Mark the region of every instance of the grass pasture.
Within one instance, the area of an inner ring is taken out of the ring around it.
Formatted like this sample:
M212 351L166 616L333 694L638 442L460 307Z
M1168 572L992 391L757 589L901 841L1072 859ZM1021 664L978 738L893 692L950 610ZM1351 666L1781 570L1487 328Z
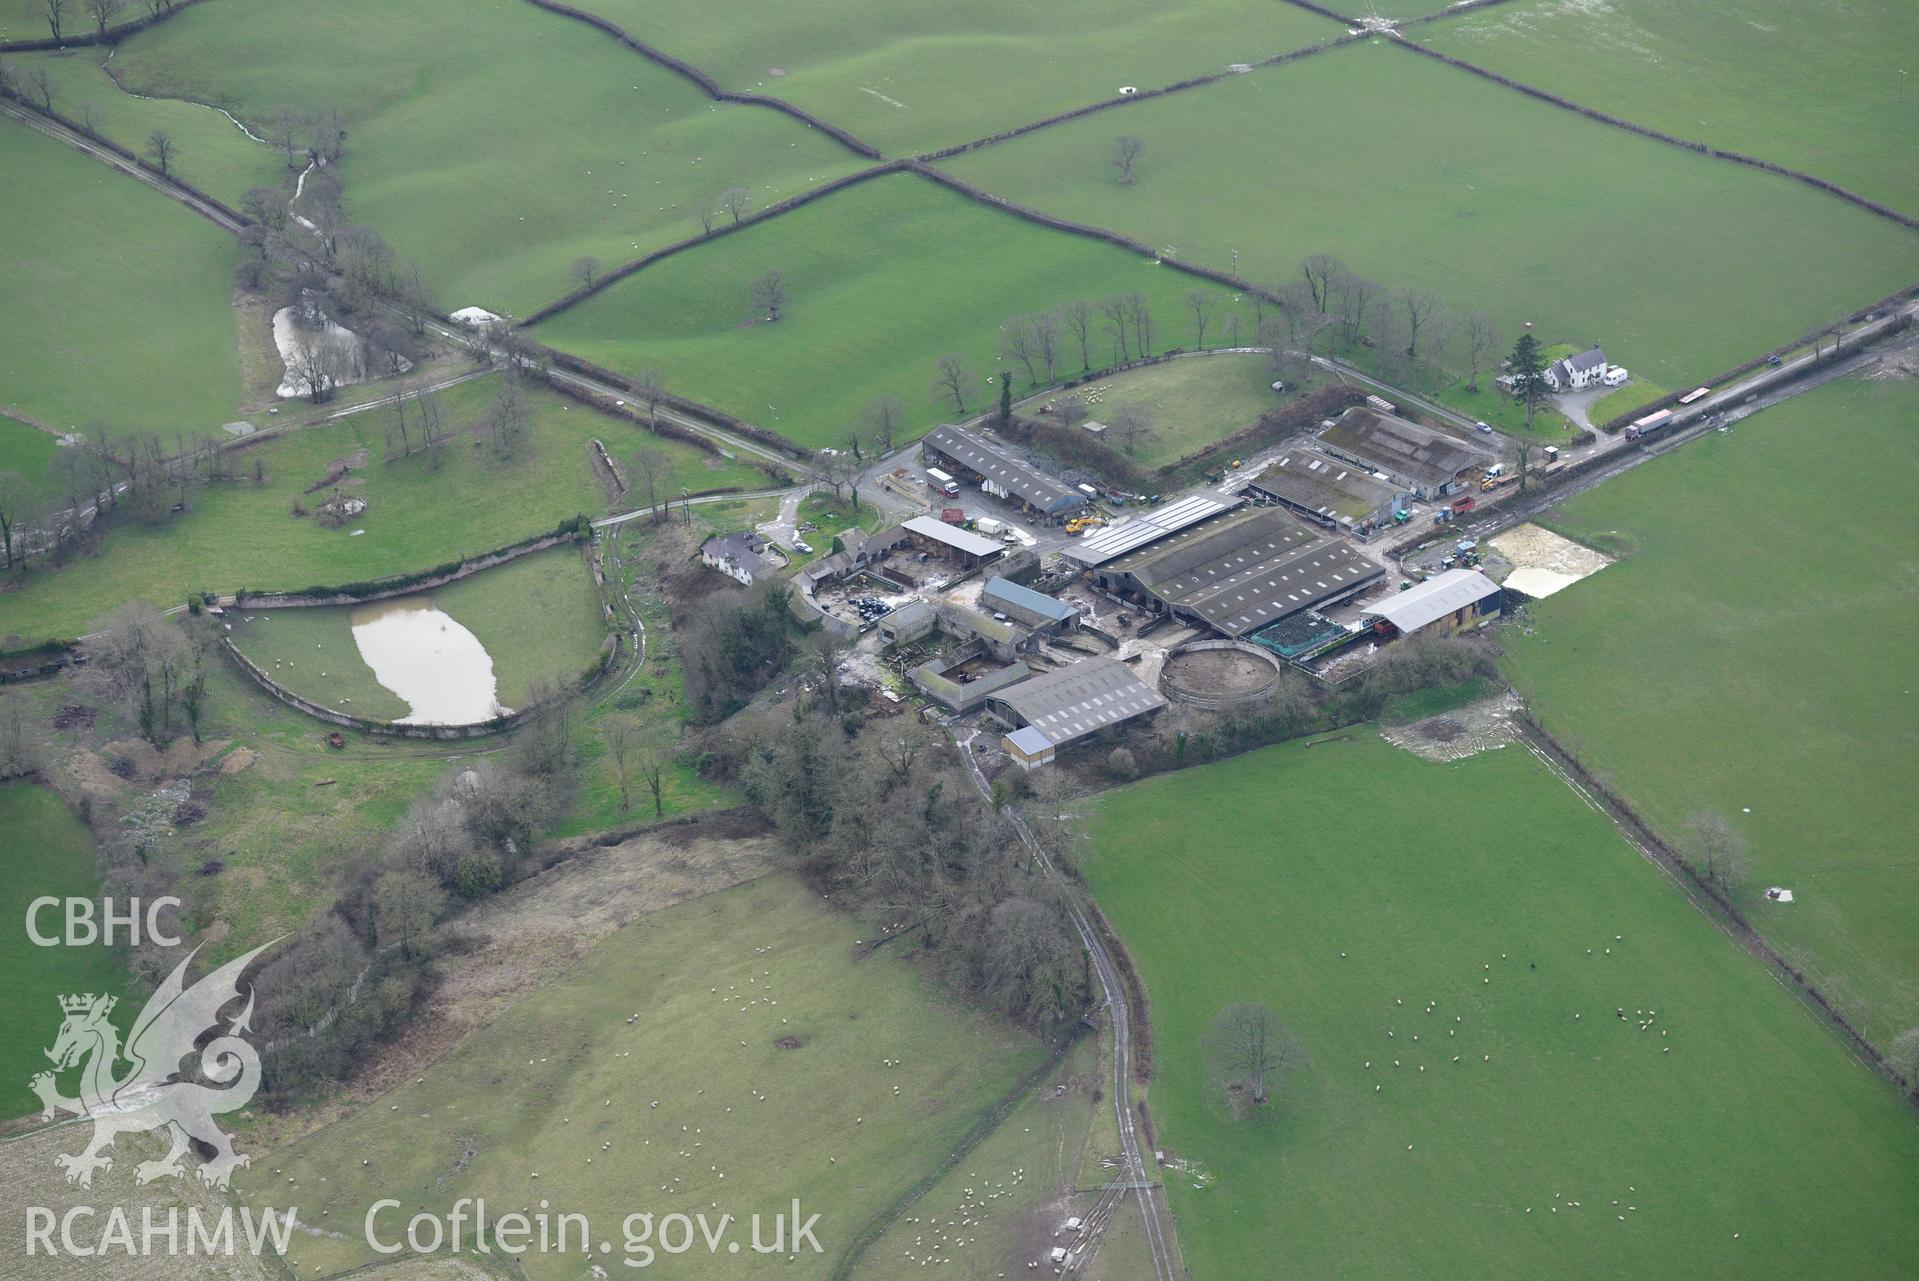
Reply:
M1266 356L1246 354L1222 354L1182 358L1121 373L1072 389L1088 400L1089 420L1106 421L1121 404L1137 404L1150 411L1154 430L1135 457L1141 467L1166 468L1182 457L1254 425L1262 413L1282 405L1286 397L1271 390L1272 374Z
M20 478L20 491L29 506L58 499L60 487L53 470L59 447L56 436L0 412L0 473L12 473Z
M509 708L525 705L537 681L570 679L588 667L606 634L597 591L576 547L560 546L512 561L427 593L433 605L472 632L491 657L499 701ZM346 713L378 720L397 720L409 714L406 701L379 684L361 657L353 635L351 606L244 611L233 635L236 647L295 693Z
M51 78L54 110L71 120L90 124L95 132L137 154L146 155L151 133L163 129L172 135L177 148L168 165L173 174L236 207L242 194L253 185L276 185L288 173L283 157L270 147L251 139L237 126L211 107L171 98L140 98L122 90L104 70L105 51L87 47L54 53L10 55L22 73L43 65Z
M1638 138L1403 51L1368 43L1126 109L1127 127L1146 142L1136 184L1120 186L1106 163L1113 123L1100 117L1075 121L944 162L954 172L996 193L1057 215L1119 229L1196 262L1227 269L1239 251L1241 275L1266 281L1289 276L1308 253L1328 252L1388 286L1425 285L1456 311L1483 310L1497 319L1509 343L1527 320L1545 343L1603 341L1609 358L1667 386L1711 374L1908 283L1919 273L1919 235L1799 184Z
M568 269L576 257L592 254L611 266L700 231L694 207L732 185L747 186L757 207L852 170L857 159L826 137L767 110L713 103L688 82L584 26L518 2L479 6L443 0L397 6L366 0L313 5L296 0L258 0L241 6L199 6L126 43L114 60L130 88L145 94L215 103L246 119L259 133L284 103L304 110L337 105L348 116L349 136L341 173L350 219L376 227L403 257L418 258L444 309L474 305L521 315L577 286Z
M256 458L264 462L268 483L256 487L250 480L209 486L195 495L191 511L153 526L126 524L111 529L97 551L58 567L32 569L17 592L0 595L0 633L34 637L75 635L118 602L141 597L172 605L190 591L289 590L415 571L545 531L571 515L606 511L606 494L589 461L590 441L600 438L618 460L643 447L660 449L673 460L672 489L757 488L765 478L757 469L651 435L633 423L607 418L554 393L528 389L531 418L524 448L515 459L503 461L470 434L497 390L498 375L487 375L440 392L454 435L437 470L425 455L386 462L387 411L374 409L321 426L297 429L241 452L239 469L245 476ZM327 475L331 463L364 452L341 486L368 500L369 508L345 528L332 529L290 514L294 501L315 509L328 492L303 492Z
M8 926L0 940L0 1120L40 1110L39 1100L28 1088L29 1077L50 1066L42 1051L53 1043L63 1017L57 1002L63 994L123 992L129 981L119 962L120 951L99 946L39 947L30 942L25 925L29 903L41 896L94 898L97 910L99 891L92 833L52 790L25 780L0 782L0 871L4 871L0 902ZM60 907L42 911L38 924L43 933L60 934L64 928ZM71 1092L72 1078L61 1082Z
M1727 816L1751 841L1755 874L1742 899L1769 940L1799 961L1881 1045L1919 1021L1919 935L1912 910L1919 874L1910 857L1919 834L1905 796L1919 764L1919 730L1905 636L1919 624L1919 601L1911 587L1919 537L1902 513L1919 473L1919 382L1844 380L1819 388L1648 464L1570 502L1550 524L1569 537L1626 553L1609 570L1530 608L1532 635L1507 632L1507 668L1545 723L1670 838L1679 839L1688 816L1701 810ZM1771 884L1794 889L1794 904L1765 904L1758 892Z
M1090 885L1140 968L1152 1011L1155 1069L1151 1098L1160 1146L1207 1177L1168 1176L1183 1251L1194 1276L1261 1276L1277 1239L1295 1276L1907 1276L1919 1262L1919 1232L1903 1209L1919 1194L1919 1126L1889 1088L1848 1057L1835 1038L1541 763L1516 744L1444 766L1401 752L1363 726L1333 739L1284 745L1109 792L1096 807ZM1204 1079L1200 1043L1217 1010L1237 1001L1263 1001L1290 1025L1310 1057L1259 1116L1235 1123Z
M901 443L956 415L930 394L936 360L950 352L961 352L982 383L966 404L967 417L996 403L998 387L985 381L1006 364L996 356L998 328L1009 318L1073 300L1139 291L1151 298L1158 351L1190 341L1182 298L1193 282L1113 246L1056 233L993 211L924 179L902 173L868 181L741 234L667 259L536 327L537 338L613 369L658 364L673 390L815 447L835 446L873 398L887 392L899 397L907 412ZM769 268L781 271L787 285L787 313L778 323L751 323L749 284ZM1095 331L1092 359L1110 363L1109 343ZM1059 371L1076 371L1077 345Z
M800 7L774 0L743 0L728 6L724 22L698 0L595 0L584 7L617 21L635 36L695 64L733 91L778 95L855 134L892 156L959 143L1116 95L1123 85L1154 87L1300 48L1344 33L1337 24L1290 5L1254 0L1220 0L1199 10L1135 0L1058 0L1044 5L988 0L957 7L926 0L836 0Z
M238 249L227 234L158 193L94 160L10 120L0 123L0 171L8 175L9 198L0 204L0 268L9 282L9 304L0 311L0 403L60 430L74 430L100 418L116 427L210 432L231 417L241 389L229 277Z
M1415 38L1443 52L1580 103L1671 134L1799 169L1910 214L1919 213L1919 171L1900 160L1919 124L1919 90L1908 84L1901 99L1899 68L1915 71L1911 52L1919 42L1919 10L1901 0L1706 0L1676 5L1657 0L1611 0L1603 5L1567 4L1552 0L1524 0L1419 29Z
M774 1213L797 1196L808 1213L817 1212L823 1254L803 1253L782 1274L823 1277L865 1221L939 1163L987 1107L1041 1060L1039 1045L995 1022L955 1009L889 950L855 962L850 949L861 930L790 876L778 874L648 915L603 939L576 967L516 1003L412 1082L282 1150L259 1156L239 1182L242 1199L278 1205L298 1193L303 1220L339 1228L351 1239L303 1238L288 1260L302 1276L375 1261L358 1232L368 1206L378 1197L402 1197L409 1217L415 1204L446 1208L463 1196L485 1196L493 1214L549 1200L554 1208L586 1214L619 1263L622 1218L632 1212ZM675 1276L740 1275L775 1265L752 1255L709 1257L704 1250L671 1261ZM582 1256L533 1253L519 1260L532 1281L578 1277L588 1266Z

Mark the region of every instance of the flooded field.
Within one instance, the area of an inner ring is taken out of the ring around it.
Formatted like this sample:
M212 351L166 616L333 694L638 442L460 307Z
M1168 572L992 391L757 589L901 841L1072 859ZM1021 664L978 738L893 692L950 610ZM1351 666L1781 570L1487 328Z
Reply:
M493 659L473 632L436 606L432 596L413 594L354 607L349 615L353 638L360 655L378 683L404 700L411 710L399 723L459 725L486 721L507 711L498 702Z

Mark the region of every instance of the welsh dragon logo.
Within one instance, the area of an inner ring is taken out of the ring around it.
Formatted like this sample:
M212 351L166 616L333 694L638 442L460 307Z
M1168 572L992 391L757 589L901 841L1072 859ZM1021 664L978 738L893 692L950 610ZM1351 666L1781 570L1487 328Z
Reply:
M113 1158L104 1154L120 1133L169 1130L172 1148L161 1160L142 1161L135 1170L138 1183L185 1173L181 1160L191 1138L213 1148L214 1156L197 1167L200 1179L211 1187L226 1189L234 1169L250 1164L212 1118L247 1105L260 1084L260 1062L256 1050L244 1038L255 1003L249 987L245 1007L229 1020L225 1032L198 1049L200 1075L219 1088L180 1078L182 1058L192 1053L203 1034L218 1030L221 1009L240 997L239 975L271 942L225 965L187 989L182 979L198 948L177 966L144 1006L123 1046L109 1018L117 998L87 994L61 997L64 1020L54 1045L45 1052L54 1069L36 1074L29 1083L44 1105L44 1119L63 1111L94 1122L93 1139L82 1153L55 1156L68 1182L90 1187L95 1170L112 1170ZM55 1075L83 1062L79 1098L61 1096Z

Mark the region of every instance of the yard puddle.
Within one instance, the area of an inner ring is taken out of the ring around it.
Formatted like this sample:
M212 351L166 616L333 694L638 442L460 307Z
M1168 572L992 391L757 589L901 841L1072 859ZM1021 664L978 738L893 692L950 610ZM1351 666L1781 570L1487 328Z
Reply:
M473 632L439 609L430 595L402 596L352 608L349 618L358 651L378 682L408 703L410 711L400 724L461 725L486 721L507 711L497 702L497 684L490 656Z

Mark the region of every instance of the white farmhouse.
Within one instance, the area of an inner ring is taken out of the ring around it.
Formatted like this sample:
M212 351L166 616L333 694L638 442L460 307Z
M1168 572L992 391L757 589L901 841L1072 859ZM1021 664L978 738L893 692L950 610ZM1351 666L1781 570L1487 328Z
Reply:
M1608 366L1602 349L1596 345L1583 352L1554 362L1545 369L1544 378L1554 392L1563 392L1581 390L1600 382L1606 374Z
M740 532L708 539L702 546L699 557L702 563L746 585L778 572L781 566L764 554L767 548L766 542L755 534Z

